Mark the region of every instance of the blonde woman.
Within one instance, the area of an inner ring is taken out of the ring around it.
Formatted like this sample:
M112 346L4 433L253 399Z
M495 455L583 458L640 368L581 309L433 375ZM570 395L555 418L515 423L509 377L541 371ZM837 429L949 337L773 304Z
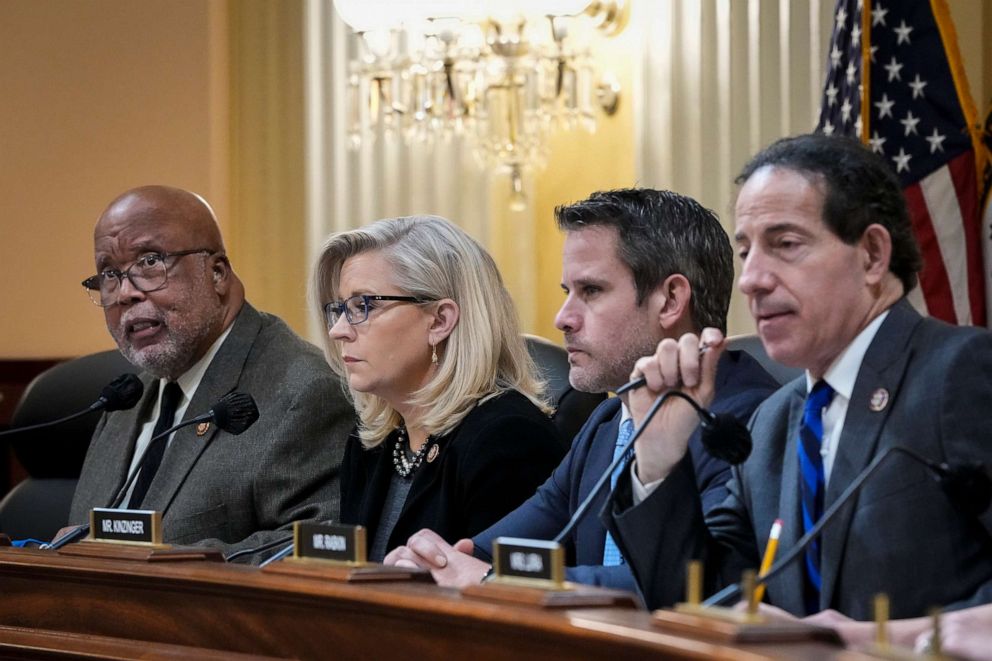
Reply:
M567 450L551 422L543 388L519 331L515 310L492 258L475 241L449 221L432 215L380 220L360 229L332 235L317 260L314 278L315 301L327 325L326 352L330 366L346 380L360 423L349 439L341 469L341 521L367 527L371 560L381 561L385 554L422 528L431 528L450 542L479 533L529 497L557 465Z

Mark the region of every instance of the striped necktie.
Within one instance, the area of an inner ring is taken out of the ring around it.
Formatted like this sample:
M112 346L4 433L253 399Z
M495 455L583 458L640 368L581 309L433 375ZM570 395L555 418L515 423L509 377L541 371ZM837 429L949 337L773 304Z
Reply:
M603 558L603 565L608 566L615 566L623 563L623 558L611 534L607 530L605 538ZM633 420L629 418L621 422L617 438L613 456L614 460L620 456L623 451L624 447L629 441L633 434L634 429ZM611 490L615 488L620 473L623 469L624 463L620 464L611 476Z
M823 437L822 413L829 404L835 391L824 381L817 382L807 396L802 422L799 431L798 453L800 472L800 487L802 510L803 534L807 533L816 523L822 514L825 490L825 474L821 452ZM821 541L818 536L806 549L805 556L804 599L807 613L812 614L820 611L821 573Z

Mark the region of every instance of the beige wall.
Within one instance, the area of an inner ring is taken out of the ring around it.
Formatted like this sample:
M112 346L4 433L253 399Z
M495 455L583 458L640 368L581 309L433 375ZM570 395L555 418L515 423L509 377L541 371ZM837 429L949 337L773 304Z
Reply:
M616 75L623 91L617 113L610 118L600 114L596 132L591 135L583 133L560 133L553 137L548 167L537 176L534 185L534 221L537 225L535 239L541 250L532 289L537 321L527 330L557 342L561 342L561 332L554 328L554 318L565 297L561 289L561 257L563 237L556 227L553 214L555 206L584 199L597 190L636 186L633 101L630 91L634 74L629 64L634 61L632 31L628 31L604 42L597 61L602 70Z
M90 303L78 282L93 272L92 227L103 206L124 189L147 183L166 183L199 191L210 199L223 219L227 217L227 100L225 3L189 0L0 0L0 270L5 284L0 288L0 358L61 357L112 347L100 310Z

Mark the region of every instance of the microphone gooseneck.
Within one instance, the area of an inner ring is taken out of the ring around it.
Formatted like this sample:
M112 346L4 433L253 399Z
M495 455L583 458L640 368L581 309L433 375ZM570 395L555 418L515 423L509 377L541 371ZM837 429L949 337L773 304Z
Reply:
M244 556L263 552L275 547L284 545L288 543L288 546L267 559L258 566L263 567L271 562L281 559L292 552L294 546L293 541L293 535L280 538L259 546L240 550L232 553L224 557L226 562L231 562Z
M638 389L646 384L646 380L643 376L626 383L615 390L614 395L619 396L631 390ZM699 347L698 355L702 356L712 349L712 345L708 344L704 344ZM692 400L686 400L693 403ZM699 410L697 406L697 411Z
M699 405L692 397L678 390L669 390L656 398L640 426L636 429L627 443L606 469L566 525L553 541L560 543L573 529L586 513L591 504L628 452L665 401L672 397L677 397L686 401L693 407L700 419L703 429L704 447L715 456L731 461L725 457L741 457L740 462L749 455L751 448L751 439L747 428L739 424L731 425L728 420L733 416L723 415L716 415ZM643 385L643 378L640 383L636 381L626 384L624 392ZM723 440L717 437L723 434L730 429L735 435L733 439ZM746 444L746 450L741 447L732 447L732 443L741 442L741 428L743 432L743 440ZM721 452L724 456L716 455L716 451ZM705 440L708 433L709 441Z
M747 426L731 414L716 414L702 407L690 397L678 391L669 391L676 392L696 410L701 422L701 442L710 455L734 465L740 464L747 459L752 449L752 439ZM617 396L644 386L647 381L642 377L625 384L615 391Z
M222 430L235 435L242 433L257 421L259 413L253 398L248 393L232 392L220 399L207 413L179 423L150 439L137 463L125 482L107 507L111 509L118 508L122 503L143 465L149 449L154 441L168 436L180 428L203 422L214 421ZM89 532L89 525L82 525L50 544L47 548L56 549L81 538Z
M259 414L253 398L246 393L232 392L223 397L206 413L181 422L171 427L160 434L150 439L134 469L129 476L127 480L108 507L113 508L119 507L141 469L148 452L155 440L167 437L179 429L203 422L213 421L223 430L236 435L240 434L257 421Z
M864 484L890 456L901 453L926 466L935 476L941 488L955 509L966 515L978 516L987 509L992 499L992 481L981 463L956 464L936 463L908 448L901 446L890 446L881 452L849 485L836 501L828 508L813 527L783 556L764 574L756 579L758 584L765 584L779 574L796 559L861 488ZM705 600L702 606L714 606L725 605L741 595L740 584L731 584Z
M617 397L629 391L637 389L645 385L646 381L646 377L641 377L625 384L616 389L615 394Z
M258 566L263 567L274 562L284 559L293 553L295 546L295 542L291 541L284 547L261 563Z
M117 377L103 388L98 399L86 409L52 421L44 422L24 427L20 427L0 432L0 437L36 430L58 425L75 419L99 410L113 411L130 409L136 405L142 396L144 385L136 375L127 373Z

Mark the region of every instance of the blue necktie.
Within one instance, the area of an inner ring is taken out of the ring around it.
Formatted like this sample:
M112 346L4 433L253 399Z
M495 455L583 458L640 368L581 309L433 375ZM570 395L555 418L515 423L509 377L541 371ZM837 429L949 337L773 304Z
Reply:
M614 566L624 563L623 558L611 534L607 532L605 538L603 558L603 565L608 566ZM633 435L634 427L632 419L629 418L621 422L613 456L614 460L620 456L625 446ZM616 469L611 476L611 490L615 489L618 478L625 464L621 463Z
M835 391L823 380L817 382L807 396L803 418L799 431L798 453L800 472L800 486L804 535L814 526L822 514L825 489L825 475L821 452L823 435L822 412L829 404ZM805 571L804 599L807 613L812 614L820 611L821 573L821 547L820 538L816 537L805 551Z

